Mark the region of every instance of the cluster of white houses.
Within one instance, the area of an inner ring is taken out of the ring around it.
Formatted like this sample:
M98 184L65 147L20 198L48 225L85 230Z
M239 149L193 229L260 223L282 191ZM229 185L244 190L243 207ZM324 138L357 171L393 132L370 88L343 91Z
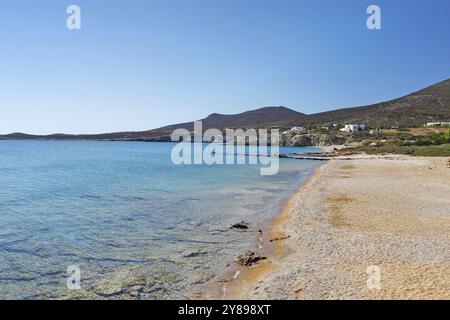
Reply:
M289 130L283 132L282 134L285 135L289 133L298 134L307 133L307 132L306 128L302 127L298 127L296 126L294 127L293 127Z
M343 128L339 129L342 132L352 133L357 132L364 131L366 127L365 126L364 124L345 124ZM301 134L309 132L306 128L302 127L298 127L296 126L282 133L283 135L290 134ZM330 128L326 127L322 127L320 128L328 130ZM337 127L338 125L333 123L333 127Z
M343 128L338 129L342 132L349 133L355 133L363 131L367 128L365 124L345 124ZM301 134L306 133L309 131L305 128L296 126L282 133L283 135L290 134ZM441 121L439 122L430 122L425 124L426 127L432 127L441 126L443 127L450 126L450 121ZM382 133L382 129L375 129L377 130L372 130L368 133L373 134L376 132L381 133ZM330 128L328 127L321 127L322 129L327 130ZM333 127L336 128L338 127L338 124L333 124ZM390 127L393 129L399 128L397 127Z
M356 132L363 131L365 129L365 125L363 124L348 124L343 127L345 128L341 128L340 131L344 132L348 132L348 133L352 132Z

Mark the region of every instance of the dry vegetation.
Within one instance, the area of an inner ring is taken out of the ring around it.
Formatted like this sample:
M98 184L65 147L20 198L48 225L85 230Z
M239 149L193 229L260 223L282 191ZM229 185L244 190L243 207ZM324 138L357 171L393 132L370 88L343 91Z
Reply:
M379 134L370 136L362 135L355 137L361 144L357 147L351 149L354 151L360 151L369 154L404 154L416 156L450 156L450 128L407 128L409 129L386 130Z

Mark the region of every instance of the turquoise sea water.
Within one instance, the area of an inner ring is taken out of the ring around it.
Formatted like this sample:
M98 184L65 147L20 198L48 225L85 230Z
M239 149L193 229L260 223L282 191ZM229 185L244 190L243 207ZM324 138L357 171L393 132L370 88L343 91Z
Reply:
M173 143L58 141L0 141L0 299L30 299L75 297L88 298L139 298L148 299L183 298L186 290L192 290L209 279L223 263L252 245L253 233L229 230L229 225L244 220L254 226L277 213L281 202L292 194L318 164L311 161L280 159L280 172L273 176L261 176L258 165L173 165L170 155ZM71 265L78 265L81 271L81 291L67 290L67 268ZM312 148L281 148L281 152L298 152L315 150Z

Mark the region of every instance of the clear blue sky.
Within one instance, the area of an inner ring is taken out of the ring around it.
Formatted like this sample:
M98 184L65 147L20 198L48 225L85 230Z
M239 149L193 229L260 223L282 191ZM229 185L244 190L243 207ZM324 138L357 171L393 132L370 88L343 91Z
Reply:
M313 113L337 108L367 104L394 98L450 77L450 0L373 0L311 1L219 0L144 0L140 1L64 0L16 0L0 3L0 133L21 132L40 134L57 132L86 133L149 129L168 124L202 118L212 112L233 113L268 105L283 105L305 113ZM378 4L382 11L382 30L373 31L366 29L366 10L369 4ZM82 30L70 32L66 27L66 7L74 3L81 7Z

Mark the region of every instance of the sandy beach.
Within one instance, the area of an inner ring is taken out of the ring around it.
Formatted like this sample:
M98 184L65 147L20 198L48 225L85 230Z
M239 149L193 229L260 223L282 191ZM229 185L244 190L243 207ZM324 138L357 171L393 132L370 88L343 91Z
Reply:
M259 299L450 299L450 169L445 158L415 158L403 156L381 157L375 159L362 156L351 160L332 160L323 165L291 199L284 211L270 229L270 238L275 239L275 252L268 259L236 279L228 298Z

